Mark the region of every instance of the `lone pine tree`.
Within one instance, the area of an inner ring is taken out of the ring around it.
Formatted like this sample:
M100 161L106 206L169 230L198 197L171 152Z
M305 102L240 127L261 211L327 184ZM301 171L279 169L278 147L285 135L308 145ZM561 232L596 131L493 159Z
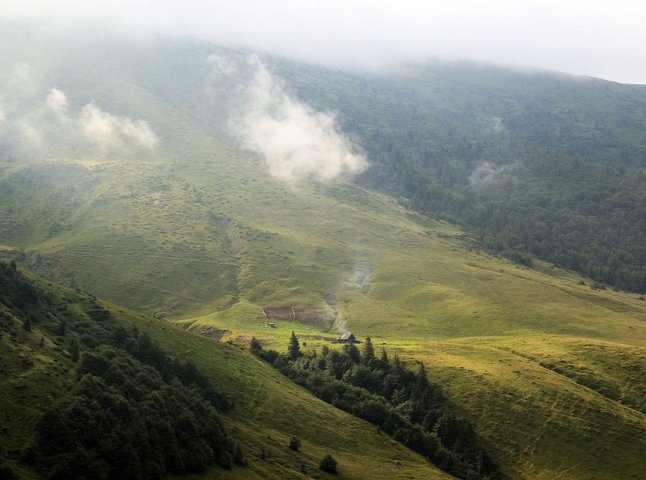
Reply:
M288 355L290 359L294 360L301 356L300 345L298 339L293 330L288 345Z

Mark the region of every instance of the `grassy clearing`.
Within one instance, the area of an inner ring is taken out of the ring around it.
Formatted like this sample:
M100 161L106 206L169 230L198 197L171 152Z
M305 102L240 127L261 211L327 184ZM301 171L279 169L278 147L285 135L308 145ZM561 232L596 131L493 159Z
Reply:
M521 339L512 337L477 338L403 346L397 350L406 358L425 361L431 376L443 385L450 397L464 408L464 413L478 425L478 429L498 458L506 459L507 471L515 478L641 478L646 427L643 414L634 408L590 388L601 385L606 388L601 375L593 374L594 384L584 385L568 376L544 367L546 360L577 358L577 365L588 365L581 352L611 349L630 359L630 366L643 369L643 350L637 347L553 336L534 336ZM644 382L637 377L623 378L617 376L608 383L620 391L631 392ZM597 368L621 371L628 365L607 357ZM627 395L622 398L627 402L631 398Z

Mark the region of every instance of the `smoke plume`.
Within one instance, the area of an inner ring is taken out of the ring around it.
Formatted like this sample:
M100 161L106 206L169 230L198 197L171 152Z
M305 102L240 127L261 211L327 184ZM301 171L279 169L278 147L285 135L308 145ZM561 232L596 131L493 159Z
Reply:
M46 106L52 111L61 119L67 119L67 111L69 104L66 95L60 90L56 88L52 88L46 100Z

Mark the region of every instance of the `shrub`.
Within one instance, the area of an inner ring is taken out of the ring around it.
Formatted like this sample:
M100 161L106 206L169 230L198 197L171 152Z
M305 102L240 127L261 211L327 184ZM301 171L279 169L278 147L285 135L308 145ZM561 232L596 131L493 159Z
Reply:
M337 462L330 454L326 454L323 458L320 463L319 468L323 471L333 474L337 474Z
M289 443L289 447L291 450L298 451L301 445L301 444L300 440L296 437L295 436L291 436Z
M251 341L249 346L251 353L257 355L262 351L262 347L260 343L256 338L257 337L253 337Z
M591 283L591 289L596 290L606 290L606 286L601 283L595 281Z

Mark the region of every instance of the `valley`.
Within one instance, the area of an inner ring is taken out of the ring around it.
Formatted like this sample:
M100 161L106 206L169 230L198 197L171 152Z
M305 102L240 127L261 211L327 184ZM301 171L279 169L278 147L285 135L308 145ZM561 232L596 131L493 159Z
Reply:
M190 43L165 51L163 46L132 53L116 47L106 53L105 66L81 75L68 65L45 70L46 90L58 85L78 107L93 102L117 118L144 118L159 138L159 146L151 151L128 147L136 142L128 136L116 149L96 150L61 135L35 152L15 152L5 145L0 156L0 257L15 262L28 279L55 298L67 298L73 307L70 323L87 321L89 304L95 301L110 311L116 326L137 327L178 358L192 361L235 405L222 414L223 423L249 459L249 466L184 475L180 478L309 478L298 469L302 464L312 478L332 478L318 470L318 461L329 452L339 461L339 478L453 478L372 426L319 400L246 351L253 336L267 347L285 353L292 331L308 354L334 345L328 340L347 330L398 357L414 372L423 361L430 378L474 429L505 478L546 480L639 479L643 475L646 446L646 302L641 294L600 285L584 275L532 256L532 267L500 257L473 241L473 231L411 208L416 204L395 188L375 189L346 175L327 181L312 175L291 180L272 174L271 165L227 130L226 81L206 89L198 73L209 54L243 56L210 45ZM1 338L3 365L1 402L7 427L0 439L0 457L25 478L41 478L42 471L20 461L21 452L44 409L74 383L68 342L44 328L59 315L44 308L36 314L48 319L30 333L21 331L18 316ZM268 319L265 309L311 309L326 313ZM285 448L293 434L303 443L300 453ZM102 47L91 45L78 55L89 57ZM174 85L166 72L181 69ZM25 392L17 402L12 391Z

